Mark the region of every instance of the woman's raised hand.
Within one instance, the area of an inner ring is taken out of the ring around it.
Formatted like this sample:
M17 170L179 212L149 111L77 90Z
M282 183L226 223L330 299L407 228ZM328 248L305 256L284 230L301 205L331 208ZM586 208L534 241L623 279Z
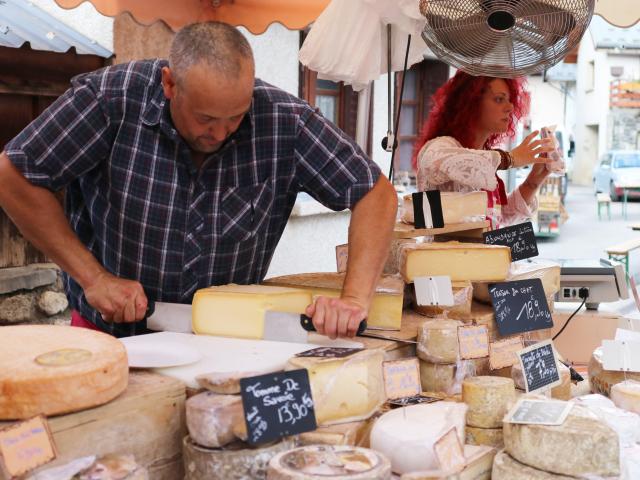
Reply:
M552 137L548 138L534 140L539 133L538 129L527 136L522 143L513 149L510 153L513 159L512 168L517 168L532 164L544 164L553 162L553 160L543 155L555 150L555 142Z

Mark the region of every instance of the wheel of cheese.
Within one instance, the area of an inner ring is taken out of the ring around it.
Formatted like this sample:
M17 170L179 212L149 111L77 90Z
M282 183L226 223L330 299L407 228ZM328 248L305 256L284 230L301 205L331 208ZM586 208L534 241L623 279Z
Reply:
M503 428L482 428L472 427L467 425L465 429L465 443L471 445L490 446L499 449L504 447L503 434Z
M300 447L274 456L269 463L267 480L316 480L333 479L356 480L386 480L391 478L391 466L389 460L379 453L369 449L348 446L315 445Z
M190 437L186 436L183 441L183 457L185 473L184 480L247 480L252 479L265 480L269 462L276 454L292 449L296 443L288 437L279 442L253 448L243 442L236 442L219 449L212 449L199 446L193 443Z
M467 377L462 384L462 400L468 405L467 418L467 425L480 428L498 428L502 426L502 420L504 416L515 401L515 386L513 380L508 378L489 376Z
M523 464L514 459L503 450L496 454L494 458L493 466L490 479L495 480L575 480L575 477L571 477L551 473L533 468Z
M424 322L418 329L417 348L417 356L421 359L436 364L455 364L459 359L458 327L463 326L462 322L456 320L436 319Z
M537 469L559 474L579 477L584 476L616 476L620 474L619 456L620 452L618 434L584 406L574 405L562 425L555 426L545 425L504 423L504 442L507 453L520 462Z
M421 386L423 391L428 392L441 392L450 395L460 394L462 382L465 378L472 376L488 374L490 370L488 357L478 359L462 360L453 364L437 364L421 360L419 362L420 366Z
M617 407L621 408L621 409L636 413L640 413L640 382L628 380L613 386L611 390L611 399Z
M603 367L602 352L602 348L598 346L593 353L588 366L588 372L590 388L592 393L599 393L608 396L610 395L611 387L626 380L633 380L640 381L640 372L626 372L605 370Z
M128 381L128 367L126 351L121 342L107 334L83 328L47 325L0 326L0 419L24 419L40 414L49 416L77 411L101 405L113 399L126 389Z
M192 440L200 446L213 448L222 447L238 439L234 432L244 421L244 416L241 395L220 395L210 392L203 392L188 399L186 403L186 421L188 430Z

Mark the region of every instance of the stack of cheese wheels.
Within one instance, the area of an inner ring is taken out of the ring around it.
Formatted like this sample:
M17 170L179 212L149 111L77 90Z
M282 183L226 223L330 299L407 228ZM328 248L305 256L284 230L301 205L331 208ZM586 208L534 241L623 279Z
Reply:
M619 437L616 432L585 407L578 405L573 405L565 421L560 425L552 425L504 423L504 437L505 451L512 459L536 470L572 477L585 478L617 477L621 473ZM507 477L502 474L493 478L546 478L548 477L520 476ZM513 467L513 463L507 458L501 459Z
M561 380L561 384L551 389L551 397L560 400L569 400L572 398L571 387L571 376L570 369L560 362L557 363ZM521 363L516 363L511 370L511 375L516 387L521 390L526 390L526 386Z
M460 359L458 340L458 327L463 326L463 322L456 320L435 319L424 322L418 329L418 335L417 354L419 358L422 390L426 392L440 392L450 395L460 394L462 381L468 376L483 375L489 373L489 364L488 357L478 359L466 360Z
M23 325L0 327L0 419L23 419L42 414L49 416L73 412L101 405L113 399L126 389L128 382L128 365L126 351L121 342L107 334L83 328L47 325Z
M462 399L468 407L466 418L466 443L473 445L483 445L498 448L503 448L503 437L502 420L515 401L515 388L513 380L507 378L487 376L466 378L462 385Z
M389 460L378 452L363 448L348 446L315 445L300 447L292 450L280 453L273 457L269 463L267 480L318 480L333 479L356 480L386 480L391 478L391 468Z
M613 386L626 380L631 380L640 381L640 372L629 372L605 370L603 366L602 352L602 348L598 347L594 351L588 365L588 374L590 387L592 393L598 393L609 396Z

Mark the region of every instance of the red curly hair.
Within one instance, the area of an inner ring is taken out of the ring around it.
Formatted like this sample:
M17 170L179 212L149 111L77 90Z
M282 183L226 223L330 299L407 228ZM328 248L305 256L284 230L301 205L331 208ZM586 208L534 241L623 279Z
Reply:
M480 114L482 96L487 87L496 78L483 76L473 76L460 70L437 90L430 100L432 105L429 116L415 145L412 160L413 167L417 169L417 155L426 142L434 138L442 136L450 136L456 138L465 148L474 148L476 124ZM525 80L521 78L511 79L505 78L510 94L510 101L513 105L513 110L510 115L509 122L506 132L490 135L483 148L488 149L498 144L503 140L515 136L516 123L528 113L530 97L525 88Z

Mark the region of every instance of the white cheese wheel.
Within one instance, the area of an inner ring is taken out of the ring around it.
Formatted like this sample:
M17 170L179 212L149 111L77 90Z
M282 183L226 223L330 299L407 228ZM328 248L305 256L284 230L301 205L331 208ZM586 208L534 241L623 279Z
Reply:
M244 422L244 415L241 396L237 395L220 395L210 392L203 392L188 399L186 403L186 421L188 430L192 440L198 445L206 447L222 447L237 439L233 429Z
M417 355L420 359L437 364L455 364L459 359L458 327L465 325L461 322L456 320L434 319L423 323L418 329L417 346Z
M598 393L609 396L612 386L627 380L633 380L640 381L640 372L626 372L605 370L603 366L602 353L602 348L599 347L594 350L588 366L588 374L590 387L592 393Z
M491 477L492 480L575 480L575 477L570 477L563 475L559 475L536 469L521 463L514 459L503 450L495 455Z
M480 428L497 428L502 426L502 420L504 416L515 401L515 388L513 380L507 378L491 376L478 376L466 378L462 384L462 400L466 403L469 408L467 412L467 425Z
M631 380L625 381L614 385L611 389L611 399L617 407L621 408L621 409L636 413L640 413L640 382Z
M482 428L472 427L467 425L465 429L465 435L466 444L473 445L477 445L493 447L499 449L504 447L503 432L503 428Z
M618 434L586 408L575 404L563 424L556 426L545 425L504 423L504 440L506 452L520 462L535 468L558 474L573 476L614 476L620 474L619 454L620 452Z
M108 334L92 330L77 327L46 325L22 325L0 327L0 411L0 419L25 419L39 414L54 415L73 412L101 405L113 399L126 389L128 381L128 367L126 351L122 343Z
M211 449L199 446L193 443L188 435L183 439L183 456L185 475L184 480L266 480L267 468L270 460L279 453L289 450L294 447L295 443L292 439L286 438L279 442L253 448L242 442L235 442L221 449Z
M435 442L452 428L456 428L461 444L464 445L465 416L467 408L465 404L445 401L440 401L435 403L414 405L393 410L382 415L376 422L373 427L370 438L371 448L381 453L390 459L393 472L397 474L436 469L440 468L433 449Z
M423 360L419 360L421 382L422 390L426 392L441 392L450 395L460 394L463 380L468 377L488 374L490 370L488 357L484 357L478 359L462 360L453 364L437 364L429 362Z
M288 451L280 453L272 458L269 464L267 476L267 480L318 480L331 479L358 480L386 480L391 478L391 468L389 460L379 453L368 449L349 446L315 445L301 447Z

